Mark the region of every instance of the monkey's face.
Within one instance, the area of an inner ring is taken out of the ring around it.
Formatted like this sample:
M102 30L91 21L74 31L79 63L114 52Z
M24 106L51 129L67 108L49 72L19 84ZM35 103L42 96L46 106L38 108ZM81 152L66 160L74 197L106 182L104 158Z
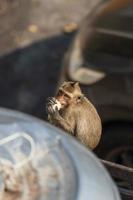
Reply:
M56 98L61 104L62 108L66 107L67 106L68 106L70 100L70 96L68 94L61 90L59 90L57 95Z
M71 82L64 82L59 89L59 90L57 94L56 99L61 103L62 107L63 108L68 106L77 98L75 97L81 96L82 93L80 88L78 84L79 83Z

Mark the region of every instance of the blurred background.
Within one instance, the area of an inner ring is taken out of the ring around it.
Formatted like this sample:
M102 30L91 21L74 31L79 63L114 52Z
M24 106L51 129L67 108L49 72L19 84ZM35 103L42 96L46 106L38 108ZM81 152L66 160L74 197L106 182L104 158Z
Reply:
M64 34L64 26L70 22L79 23L85 16L88 12L97 2L93 1L83 0L84 1L76 0L69 1L63 0L17 0L7 1L9 0L1 1L0 2L0 24L1 28L0 35L0 45L1 43L0 53L0 106L6 107L19 110L36 116L42 118L46 118L45 107L45 101L46 97L53 95L60 75L61 64L64 55L73 37L73 33L68 34Z
M54 95L59 84L65 80L70 80L79 81L84 92L96 107L101 117L103 125L103 135L100 144L95 152L102 159L107 160L125 167L124 169L120 167L114 166L113 176L119 174L120 170L123 170L116 180L120 186L124 188L123 192L125 200L127 192L129 197L133 198L133 101L133 4L132 0L40 0L0 0L0 95L0 106L21 111L46 120L47 118L45 108L46 98ZM79 77L75 77L75 72L84 67L87 70L85 74ZM120 177L127 177L123 182Z

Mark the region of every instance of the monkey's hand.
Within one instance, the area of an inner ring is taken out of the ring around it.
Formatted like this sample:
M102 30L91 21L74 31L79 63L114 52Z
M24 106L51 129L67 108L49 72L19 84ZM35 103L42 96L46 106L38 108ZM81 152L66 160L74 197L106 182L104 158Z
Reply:
M61 109L61 105L59 101L56 98L52 97L47 99L49 100L48 101L46 105L46 110L48 114L48 119L51 123L56 125L56 126L61 128L69 133L71 133L73 136L74 132L74 128L72 128L76 125L74 125L75 123L74 118L71 118L71 123L67 121L60 115L59 110Z
M53 97L49 97L47 100L46 108L46 112L49 114L53 114L51 115L58 113L58 112L61 108L61 104L60 103L57 99Z

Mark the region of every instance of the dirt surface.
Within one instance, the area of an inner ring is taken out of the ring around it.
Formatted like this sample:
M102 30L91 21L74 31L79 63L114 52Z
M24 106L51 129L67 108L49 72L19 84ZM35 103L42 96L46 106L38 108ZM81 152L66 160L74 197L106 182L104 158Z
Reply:
M15 48L22 48L34 42L44 38L51 37L55 35L62 34L62 32L64 25L72 22L79 23L86 15L100 0L67 0L30 0L28 1L24 0L20 0L4 1L0 0L0 14L1 18L0 23L2 30L0 31L1 37L2 47L0 50L1 53L9 52ZM34 29L31 28L34 26Z

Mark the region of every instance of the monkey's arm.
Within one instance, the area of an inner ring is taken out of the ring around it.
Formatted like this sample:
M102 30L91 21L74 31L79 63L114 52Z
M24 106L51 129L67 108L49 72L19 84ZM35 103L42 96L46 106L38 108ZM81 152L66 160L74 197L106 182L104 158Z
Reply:
M67 112L62 113L62 112L58 106L56 106L57 103L55 98L50 98L49 97L48 102L46 105L46 110L48 114L48 121L52 124L56 125L56 126L61 128L72 135L74 135L75 125L75 116L72 109L68 108L67 107Z
M61 128L67 132L73 135L74 135L75 124L75 120L74 118L70 116L69 118L70 122L62 117L57 109L54 113L53 112L51 116L50 114L50 121L54 122L52 123L54 124Z

